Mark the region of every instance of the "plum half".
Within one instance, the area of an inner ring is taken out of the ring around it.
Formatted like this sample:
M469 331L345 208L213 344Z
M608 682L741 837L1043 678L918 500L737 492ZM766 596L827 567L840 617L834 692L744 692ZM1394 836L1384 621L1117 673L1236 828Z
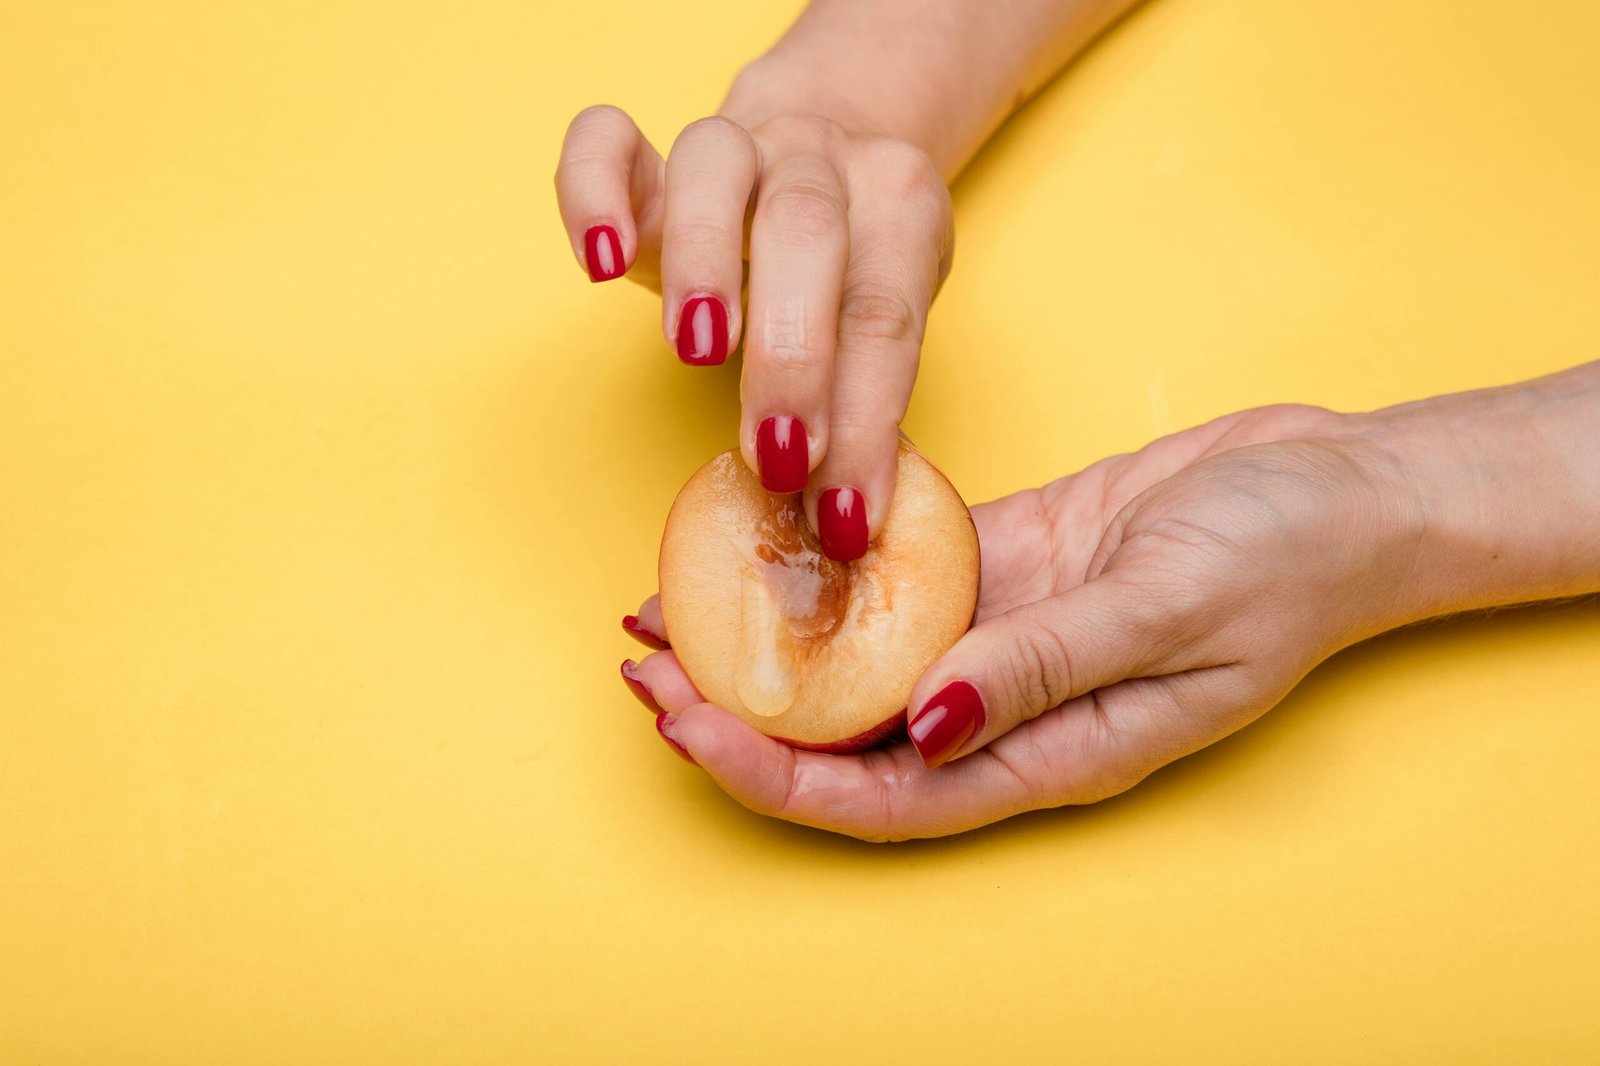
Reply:
M860 750L893 737L903 725L907 699L917 677L970 627L979 588L979 546L969 511L954 487L923 456L901 444L895 494L883 530L862 558L846 564L826 558L805 520L800 495L768 493L734 450L717 456L692 476L675 499L663 535L659 572L661 610L672 646L685 672L703 695L766 734L793 746L832 753Z

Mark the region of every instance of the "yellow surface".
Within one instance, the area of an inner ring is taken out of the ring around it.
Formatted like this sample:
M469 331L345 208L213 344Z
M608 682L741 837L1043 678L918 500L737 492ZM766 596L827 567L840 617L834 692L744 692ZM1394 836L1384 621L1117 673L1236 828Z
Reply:
M750 817L666 751L615 675L628 643L616 621L652 588L656 537L673 491L702 459L733 442L737 374L678 367L644 291L586 284L557 225L549 180L566 118L590 101L627 105L664 145L789 18L795 3L12 3L0 7L0 1059L7 1063L528 1062L1571 1062L1600 1056L1600 714L1600 611L1592 604L1512 612L1394 634L1336 658L1259 725L1098 808L1028 817L954 842L875 848ZM1595 357L1600 330L1599 5L1570 2L1161 0L1134 18L1007 129L958 187L958 265L936 311L908 431L973 501L1040 480L1216 413L1278 399L1356 408L1528 376Z

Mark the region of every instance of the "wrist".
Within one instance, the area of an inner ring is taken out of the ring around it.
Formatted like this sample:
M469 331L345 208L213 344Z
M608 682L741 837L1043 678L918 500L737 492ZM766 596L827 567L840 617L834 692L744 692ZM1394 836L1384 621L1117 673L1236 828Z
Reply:
M1409 571L1393 599L1391 626L1453 612L1578 594L1600 589L1600 466L1593 460L1600 443L1600 362L1515 386L1449 395L1351 417L1355 430L1389 457L1417 521Z

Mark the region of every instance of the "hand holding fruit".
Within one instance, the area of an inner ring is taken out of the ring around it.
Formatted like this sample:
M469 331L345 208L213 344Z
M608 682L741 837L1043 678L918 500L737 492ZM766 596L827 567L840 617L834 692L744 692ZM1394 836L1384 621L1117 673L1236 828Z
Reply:
M875 841L944 835L1034 809L1095 801L1126 789L1159 767L1237 730L1269 709L1314 666L1338 649L1394 626L1443 612L1600 587L1600 547L1592 536L1600 486L1581 456L1600 430L1600 363L1520 387L1445 398L1368 415L1339 415L1316 408L1276 407L1244 412L1159 440L1136 454L1114 457L1045 487L973 508L983 563L976 626L926 669L910 691L910 743L855 755L818 755L780 744L701 696L670 650L623 668L636 693L659 710L658 729L740 802L758 812ZM1530 499L1567 500L1559 507L1512 507L1513 485ZM646 626L660 635L659 606L652 599L640 612ZM1497 522L1496 506L1514 517L1513 534ZM1538 447L1525 427L1538 410Z

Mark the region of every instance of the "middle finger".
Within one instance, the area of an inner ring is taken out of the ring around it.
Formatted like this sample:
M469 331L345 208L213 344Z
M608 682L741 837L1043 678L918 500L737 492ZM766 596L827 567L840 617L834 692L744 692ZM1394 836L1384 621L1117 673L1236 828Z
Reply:
M769 491L791 493L804 489L809 472L827 451L828 414L841 292L849 248L844 187L836 167L820 152L800 152L765 161L751 233L748 324L741 390L742 406L741 448L745 459Z

